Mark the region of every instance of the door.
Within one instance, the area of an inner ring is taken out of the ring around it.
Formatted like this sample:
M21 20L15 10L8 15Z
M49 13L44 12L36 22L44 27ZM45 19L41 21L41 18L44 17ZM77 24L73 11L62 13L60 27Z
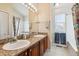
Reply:
M66 18L65 14L59 14L55 15L55 38L54 43L58 44L62 44L65 45L66 43L66 25L65 16Z

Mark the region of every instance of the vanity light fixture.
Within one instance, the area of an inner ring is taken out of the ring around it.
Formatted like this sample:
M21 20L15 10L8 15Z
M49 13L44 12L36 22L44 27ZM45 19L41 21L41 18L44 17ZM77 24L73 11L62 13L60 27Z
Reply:
M37 10L35 6L30 3L23 3L23 5L32 11L36 13L37 13Z

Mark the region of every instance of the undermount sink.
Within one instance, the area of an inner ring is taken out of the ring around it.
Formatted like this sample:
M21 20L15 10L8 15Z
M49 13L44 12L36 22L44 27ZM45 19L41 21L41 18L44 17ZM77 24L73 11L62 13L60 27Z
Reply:
M2 47L4 50L15 50L23 48L28 46L30 43L28 40L18 40L15 42L10 42L6 44Z
M44 37L44 35L34 35L34 37Z

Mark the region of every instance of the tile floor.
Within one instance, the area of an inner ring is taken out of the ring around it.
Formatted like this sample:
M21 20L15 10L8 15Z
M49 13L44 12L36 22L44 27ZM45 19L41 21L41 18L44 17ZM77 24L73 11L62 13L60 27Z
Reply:
M49 49L48 49L46 53L45 52L44 56L69 56L69 55L67 47L58 47L54 45Z

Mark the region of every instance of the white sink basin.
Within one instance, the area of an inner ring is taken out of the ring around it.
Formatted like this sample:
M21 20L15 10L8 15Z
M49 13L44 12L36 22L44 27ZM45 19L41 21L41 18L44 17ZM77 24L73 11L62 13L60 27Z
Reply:
M23 48L28 46L30 43L28 40L17 40L16 42L10 43L5 44L2 48L5 50L14 50Z
M44 35L34 35L34 37L44 37Z

